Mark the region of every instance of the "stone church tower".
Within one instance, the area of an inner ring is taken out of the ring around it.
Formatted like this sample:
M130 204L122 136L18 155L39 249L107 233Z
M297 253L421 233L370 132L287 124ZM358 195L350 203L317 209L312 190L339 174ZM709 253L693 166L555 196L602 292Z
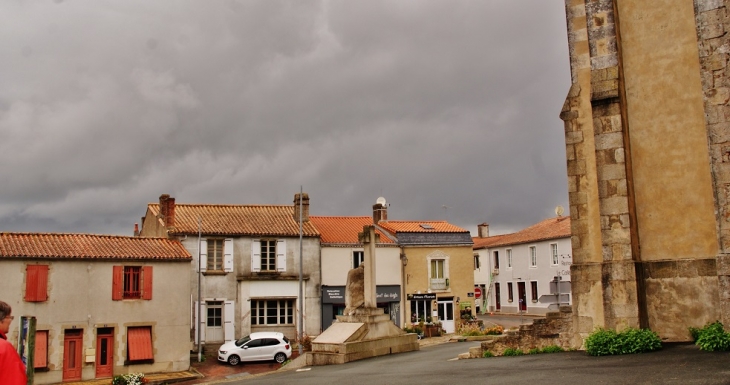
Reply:
M689 341L688 327L718 320L730 327L730 126L730 82L727 63L730 50L728 0L565 0L567 19L572 85L560 116L565 125L573 252L572 276L574 345L581 346L582 338L597 328L649 327L667 341Z

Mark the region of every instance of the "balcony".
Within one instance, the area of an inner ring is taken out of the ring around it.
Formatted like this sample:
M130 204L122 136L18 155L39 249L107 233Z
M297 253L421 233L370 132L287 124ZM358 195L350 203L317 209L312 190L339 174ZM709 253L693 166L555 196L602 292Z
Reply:
M430 281L430 289L433 290L446 290L448 287L448 279L444 278L431 278Z

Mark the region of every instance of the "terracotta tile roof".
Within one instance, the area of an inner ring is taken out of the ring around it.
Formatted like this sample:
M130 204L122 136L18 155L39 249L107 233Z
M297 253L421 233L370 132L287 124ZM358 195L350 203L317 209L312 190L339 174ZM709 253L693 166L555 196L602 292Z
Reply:
M342 217L320 216L310 216L310 219L320 233L322 243L327 244L360 245L358 238L358 233L362 232L364 226L373 224L372 217L365 216L357 217ZM376 233L380 234L380 243L385 244L395 244L395 242L389 238L379 230L376 229Z
M0 259L19 258L79 259L133 259L178 260L188 261L192 260L191 256L179 241L160 238L148 238L85 234L45 233L12 233L2 232L0 236Z
M202 233L208 235L224 235L283 236L299 236L299 222L294 220L294 206L276 205L228 205L206 204L175 204L175 219L174 228L170 232L174 234L198 234L198 218L202 218ZM319 236L319 233L311 222L303 222L303 235L307 237ZM149 203L148 208L154 216L160 214L159 203Z
M445 221L380 221L377 225L385 230L394 234L401 233L459 233L468 232L467 230L451 224Z
M515 233L493 236L484 238L474 237L474 249L513 245L553 239L571 237L571 224L570 217L555 217L547 219Z

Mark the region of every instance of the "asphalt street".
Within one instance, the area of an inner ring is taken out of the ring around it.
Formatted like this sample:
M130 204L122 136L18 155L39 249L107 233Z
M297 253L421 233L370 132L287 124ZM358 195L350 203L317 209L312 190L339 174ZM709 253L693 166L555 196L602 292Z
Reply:
M582 384L730 384L730 353L713 353L700 351L695 345L685 344L669 345L657 352L633 355L602 357L592 357L581 351L513 357L500 357L456 360L457 354L467 352L470 346L477 346L477 342L463 342L438 345L425 348L420 351L373 358L340 365L309 367L296 370L282 371L258 377L252 376L227 383L234 384L296 384L301 385L344 384L453 384L462 383L519 384L555 382L563 385Z

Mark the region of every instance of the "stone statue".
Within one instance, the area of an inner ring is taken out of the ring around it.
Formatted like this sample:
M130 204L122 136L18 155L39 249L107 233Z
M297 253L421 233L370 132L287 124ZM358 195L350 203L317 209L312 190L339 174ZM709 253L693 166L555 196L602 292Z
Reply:
M364 294L364 264L360 264L360 266L354 269L351 269L348 273L345 296L346 308L344 312L345 315L351 315L355 313L355 309L363 307L365 303Z

